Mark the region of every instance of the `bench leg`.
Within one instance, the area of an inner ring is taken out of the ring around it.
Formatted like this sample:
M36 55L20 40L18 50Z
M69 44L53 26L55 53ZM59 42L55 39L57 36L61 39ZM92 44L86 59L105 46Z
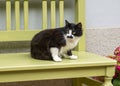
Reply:
M105 77L105 81L102 86L113 86L111 82L112 78L113 77Z
M82 79L80 78L75 78L77 79L73 79L73 85L71 86L82 86L83 82L82 84Z

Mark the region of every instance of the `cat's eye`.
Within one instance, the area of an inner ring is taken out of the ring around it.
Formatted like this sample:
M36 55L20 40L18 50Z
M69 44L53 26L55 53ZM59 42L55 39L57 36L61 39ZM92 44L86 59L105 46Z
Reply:
M76 34L76 32L73 32L73 34Z

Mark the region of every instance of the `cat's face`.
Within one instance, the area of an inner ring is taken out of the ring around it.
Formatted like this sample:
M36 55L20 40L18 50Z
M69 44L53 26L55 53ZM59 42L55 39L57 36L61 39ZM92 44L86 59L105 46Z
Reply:
M65 30L65 34L66 38L71 39L75 39L73 38L78 37L82 36L82 24L80 23L76 24L72 23L69 23L66 19L65 23L66 21Z

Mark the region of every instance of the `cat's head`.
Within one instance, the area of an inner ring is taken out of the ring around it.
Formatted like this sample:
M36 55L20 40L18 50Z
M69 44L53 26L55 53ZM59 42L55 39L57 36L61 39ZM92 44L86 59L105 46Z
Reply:
M69 38L73 39L74 37L78 37L82 36L83 32L82 29L82 24L80 23L76 24L72 23L69 23L66 19L65 21L65 34L67 38Z

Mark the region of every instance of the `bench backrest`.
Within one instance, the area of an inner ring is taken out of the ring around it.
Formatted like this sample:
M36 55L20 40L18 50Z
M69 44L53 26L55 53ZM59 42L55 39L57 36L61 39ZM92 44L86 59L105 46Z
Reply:
M18 0L13 0L15 1L10 0L6 0L5 3L6 9L5 7L6 13L6 28L3 28L3 30L0 30L0 42L18 41L30 41L35 34L41 30L47 28L47 21L48 3L50 4L50 9L51 17L50 15L51 21L50 19L51 27L51 28L55 28L56 26L56 9L56 5L59 5L59 18L58 17L57 19L59 19L59 24L60 27L64 26L64 10L65 12L64 8L66 4L70 4L69 3L65 3L65 1L63 0L49 0L51 1L45 0L41 0L42 3L40 3L42 11L41 10L42 17L41 22L42 20L42 28L41 28L38 30L29 29L29 0L22 0L24 1ZM82 22L83 26L84 35L82 37L78 46L77 45L77 50L85 50L85 11L84 13L85 9L85 0L74 0L75 2L75 19L76 23L78 22ZM21 16L20 18L21 6L20 7L21 2L23 7L22 7L24 11L23 10L24 18L23 16L24 24L24 29L22 29L20 28L20 24ZM12 2L14 2L14 12L15 10L14 14L15 20L14 26L15 24L15 29L12 29L11 26L11 21L13 21L13 19L11 17L12 10L11 7L13 5ZM57 2L58 4L55 3Z

